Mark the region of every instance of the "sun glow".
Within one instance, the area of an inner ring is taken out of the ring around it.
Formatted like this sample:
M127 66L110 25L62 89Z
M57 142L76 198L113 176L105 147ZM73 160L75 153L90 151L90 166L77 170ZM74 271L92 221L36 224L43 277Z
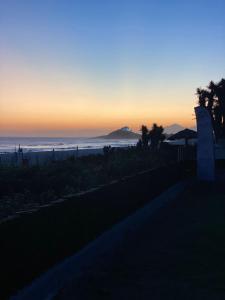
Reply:
M187 96L181 107L174 99L179 95L171 95L168 90L158 94L157 91L158 87L154 88L148 88L148 86L134 86L132 81L124 83L123 81L114 83L114 90L110 85L102 87L92 78L82 78L81 74L69 73L61 68L56 72L49 71L44 74L28 69L26 65L16 64L5 67L1 79L1 100L0 107L1 111L0 128L0 135L8 134L9 135L30 135L34 134L49 135L91 135L117 128L122 126L127 125L137 131L143 123L150 126L152 122L156 122L165 125L173 123L175 119L182 124L189 126L193 123L191 107L189 101L191 102L191 94ZM181 92L177 90L177 94Z

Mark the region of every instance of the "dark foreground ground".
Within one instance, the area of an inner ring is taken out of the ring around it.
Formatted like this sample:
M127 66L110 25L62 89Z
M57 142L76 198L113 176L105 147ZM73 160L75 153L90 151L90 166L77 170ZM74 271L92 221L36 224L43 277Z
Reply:
M117 249L111 261L103 261L97 266L83 272L78 279L61 290L54 300L85 299L116 299L149 299L153 300L172 299L189 299L193 300L210 299L225 299L225 194L224 179L218 183L213 185L194 184L174 202L160 210L138 234L127 236L120 248Z
M8 296L15 294L19 290L28 285L36 278L65 258L71 256L97 237L117 223L122 220L147 203L174 184L186 175L184 168L180 165L176 164L147 171L115 181L108 185L103 186L85 193L70 197L66 201L58 202L51 206L47 205L41 209L32 213L25 213L0 225L0 299L8 299Z

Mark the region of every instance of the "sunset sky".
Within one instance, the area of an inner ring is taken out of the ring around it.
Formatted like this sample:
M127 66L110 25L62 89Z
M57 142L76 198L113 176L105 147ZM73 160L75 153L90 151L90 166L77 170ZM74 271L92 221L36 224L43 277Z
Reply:
M0 0L0 136L94 136L126 125L137 131L142 123L150 126L154 121L165 126L175 122L185 126L191 126L195 124L193 108L196 103L195 89L200 86L204 87L211 79L218 81L225 76L225 0L219 0L72 0Z

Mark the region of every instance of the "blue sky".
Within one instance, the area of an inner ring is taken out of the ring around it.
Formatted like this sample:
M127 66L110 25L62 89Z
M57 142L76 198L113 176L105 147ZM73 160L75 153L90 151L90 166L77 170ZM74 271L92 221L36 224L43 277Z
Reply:
M88 134L92 131L100 132L110 128L126 125L137 128L141 122L150 123L156 121L166 125L173 122L180 122L188 125L193 123L193 107L196 100L194 94L197 87L206 85L212 79L216 81L225 76L225 0L205 0L187 1L169 0L110 1L104 0L44 1L0 0L0 7L0 89L0 108L4 113L5 117L0 134L32 134L32 129L37 134L53 134L71 132L78 134L82 130ZM46 103L46 115L42 117L42 108L39 99ZM63 113L52 114L53 108ZM19 111L14 111L13 106L21 107ZM89 123L81 122L88 117ZM27 126L31 128L31 132L26 131ZM21 113L21 118L15 115Z

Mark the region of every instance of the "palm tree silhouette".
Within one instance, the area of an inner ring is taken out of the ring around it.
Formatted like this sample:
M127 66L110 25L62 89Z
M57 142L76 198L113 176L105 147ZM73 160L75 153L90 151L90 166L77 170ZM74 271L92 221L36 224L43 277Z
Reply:
M208 111L211 117L213 127L216 139L221 138L225 138L225 79L221 79L221 81L217 83L210 81L209 86L208 84L207 89L203 89L199 88L195 91L198 97L198 101L199 105L205 107Z
M149 139L149 131L147 127L148 126L142 125L141 128L142 137L141 138L143 148L146 149L148 147Z
M163 134L164 128L161 126L159 126L155 123L154 123L151 130L149 132L149 137L151 150L157 150L159 146L160 142L161 142L165 139L165 135Z

